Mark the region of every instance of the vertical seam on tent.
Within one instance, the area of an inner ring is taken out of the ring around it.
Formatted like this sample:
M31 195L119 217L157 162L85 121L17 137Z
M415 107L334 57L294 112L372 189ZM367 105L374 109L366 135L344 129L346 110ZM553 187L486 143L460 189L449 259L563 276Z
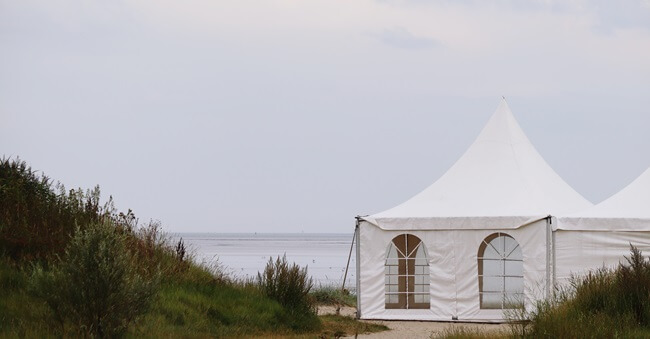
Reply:
M520 173L522 173L522 169L519 163L514 147L514 143L510 140L509 144L513 157L515 164ZM523 184L526 188L527 193L530 193L532 190L530 186L526 177L522 176L523 180ZM532 144L533 143L529 143L530 146L536 151L536 150ZM537 200L537 198L535 195L535 200Z
M455 293L454 304L455 302L454 310L454 314L452 315L452 319L456 318L457 320L458 318L458 294L457 273L456 251L456 239L454 236L452 243L452 253L454 272L454 287Z
M522 173L522 169L520 165L518 160L517 155L514 149L514 143L512 139L512 135L509 134L509 143L508 143L512 152L514 161L520 173ZM523 183L526 188L529 194L532 190L527 178L523 177L524 181ZM526 135L526 138L528 142L527 144L531 147L532 147L535 152L539 154L539 153L534 146L530 141ZM512 118L519 129L521 129L521 126L519 126L514 117L511 112L510 118ZM508 121L508 125L510 125L513 123L510 121ZM535 195L535 200L537 200L537 198Z

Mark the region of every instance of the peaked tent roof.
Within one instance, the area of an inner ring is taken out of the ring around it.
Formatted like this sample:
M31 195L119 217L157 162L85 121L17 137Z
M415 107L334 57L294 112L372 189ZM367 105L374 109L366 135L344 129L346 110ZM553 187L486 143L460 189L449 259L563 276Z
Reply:
M630 184L614 195L602 202L586 210L559 218L558 228L568 230L597 230L638 231L645 231L650 230L650 168L649 168Z
M552 213L565 213L584 209L593 205L570 187L545 161L530 142L513 116L504 98L483 130L466 152L441 178L423 191L400 205L364 219L384 229L437 229L516 228L526 223L543 218ZM482 220L475 219L482 216Z

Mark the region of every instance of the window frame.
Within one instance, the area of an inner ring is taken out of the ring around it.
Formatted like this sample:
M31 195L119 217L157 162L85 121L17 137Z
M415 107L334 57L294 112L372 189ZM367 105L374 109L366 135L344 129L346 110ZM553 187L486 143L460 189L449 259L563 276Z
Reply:
M430 309L430 271L426 247L420 238L412 234L405 233L397 236L392 239L388 246L385 258L384 272L385 280L384 285L385 309Z
M503 232L496 232L483 239L479 247L477 258L478 266L479 298L480 309L515 309L524 307L525 293L523 259L523 251L519 243L515 238L508 234ZM500 289L493 291L485 291L484 278L496 278L500 280ZM500 266L498 274L493 274L487 275L484 271L484 264L486 261L499 262ZM489 305L484 300L484 295L501 295L501 301L498 307ZM520 274L507 272L508 263L521 263L513 265L518 271L520 266ZM521 285L520 289L518 288L514 291L507 289L508 280L515 281L514 286ZM485 257L486 251L490 246L499 257ZM508 237L515 245L508 252L506 246ZM503 237L503 248L498 250L496 241ZM513 258L512 256L519 252L519 258Z

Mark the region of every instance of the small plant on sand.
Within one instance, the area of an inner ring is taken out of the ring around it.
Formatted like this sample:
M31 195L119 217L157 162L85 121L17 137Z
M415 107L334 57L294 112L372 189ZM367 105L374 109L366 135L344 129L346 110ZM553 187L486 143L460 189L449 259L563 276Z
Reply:
M120 336L136 318L147 311L157 289L157 277L146 279L139 274L135 257L126 247L126 233L115 227L111 221L101 221L88 226L83 230L78 230L68 245L62 258L49 270L36 266L30 281L30 288L34 295L44 300L61 326L63 333L67 333L65 327L79 334L95 337L111 337Z

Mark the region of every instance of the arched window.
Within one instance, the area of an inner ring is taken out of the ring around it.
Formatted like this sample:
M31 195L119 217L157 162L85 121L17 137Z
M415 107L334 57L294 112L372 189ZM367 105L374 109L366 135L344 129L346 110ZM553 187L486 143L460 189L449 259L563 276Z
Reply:
M480 301L480 307L483 309L508 309L522 307L524 298L523 265L523 257L521 249L519 245L514 238L504 233L494 233L486 238L480 245L478 253L478 270Z
M410 234L402 234L393 239L388 248L385 266L385 307L388 309L427 309L430 307L429 300L429 268L425 249L424 245L418 237Z

